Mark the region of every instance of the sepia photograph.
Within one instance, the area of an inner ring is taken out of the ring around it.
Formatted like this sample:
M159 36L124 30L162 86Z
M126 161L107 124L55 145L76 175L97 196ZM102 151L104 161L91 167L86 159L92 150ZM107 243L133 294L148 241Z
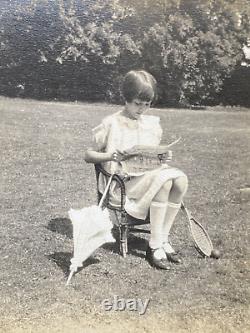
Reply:
M250 35L250 0L0 0L0 100L1 214L0 333L162 333L250 333Z

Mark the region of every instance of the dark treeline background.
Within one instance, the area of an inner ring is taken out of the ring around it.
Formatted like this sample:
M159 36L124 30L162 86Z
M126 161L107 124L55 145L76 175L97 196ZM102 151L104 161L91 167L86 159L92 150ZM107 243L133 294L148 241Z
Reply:
M246 62L242 48L247 42L249 35L249 23L250 15L249 0L84 0L2 0L0 4L0 40L1 44L0 73L0 95L48 99L121 102L119 86L122 76L130 69L143 68L152 73L158 81L158 104L168 106L187 106L191 104L213 104L250 105L250 67L241 65L242 61Z

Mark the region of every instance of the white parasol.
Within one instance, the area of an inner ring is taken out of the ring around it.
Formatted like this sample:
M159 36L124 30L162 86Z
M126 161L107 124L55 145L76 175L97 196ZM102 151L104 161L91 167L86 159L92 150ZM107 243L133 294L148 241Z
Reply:
M110 219L108 209L102 209L103 202L105 198L112 180L113 176L111 176L104 191L103 195L98 206L95 205L78 210L70 209L68 213L73 225L74 254L73 258L71 260L70 273L66 285L68 285L74 273L77 271L78 267L82 266L84 261L99 247L104 244L110 242L116 242L111 233L113 225Z

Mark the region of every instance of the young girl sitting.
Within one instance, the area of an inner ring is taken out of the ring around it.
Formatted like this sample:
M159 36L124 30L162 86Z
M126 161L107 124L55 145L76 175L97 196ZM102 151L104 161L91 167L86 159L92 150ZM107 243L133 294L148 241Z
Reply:
M124 79L122 90L125 101L125 105L122 110L103 119L102 123L93 130L93 146L86 151L85 156L85 161L91 163L101 163L105 170L111 173L117 172L118 162L123 161L129 158L127 151L135 145L144 145L155 146L160 144L162 133L159 117L144 114L149 108L156 95L156 82L153 76L144 70L132 71L127 73ZM126 189L126 199L125 208L128 214L139 219L145 219L149 212L150 220L150 236L149 245L146 252L146 258L151 266L162 269L169 269L168 262L181 263L181 258L170 245L168 237L175 218L180 208L182 199L187 190L187 176L179 169L163 164L155 169L142 172L136 175L131 175L125 183ZM105 182L105 178L101 181Z

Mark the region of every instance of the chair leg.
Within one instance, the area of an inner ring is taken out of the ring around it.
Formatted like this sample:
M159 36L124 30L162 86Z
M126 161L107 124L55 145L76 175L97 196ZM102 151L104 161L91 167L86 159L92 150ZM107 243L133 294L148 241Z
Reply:
M120 228L120 251L123 257L125 258L127 254L128 250L127 240L128 232L128 226L126 225L121 225Z
M120 213L120 217L119 219L118 214L115 210L115 215L117 223L117 225L119 229L119 246L121 255L125 258L127 254L128 250L128 240L127 242L128 234L128 229L127 216L126 212L122 212Z
M125 258L128 251L128 240L127 242L128 234L128 225L127 216L126 212L121 212L120 230L120 251L123 257Z

